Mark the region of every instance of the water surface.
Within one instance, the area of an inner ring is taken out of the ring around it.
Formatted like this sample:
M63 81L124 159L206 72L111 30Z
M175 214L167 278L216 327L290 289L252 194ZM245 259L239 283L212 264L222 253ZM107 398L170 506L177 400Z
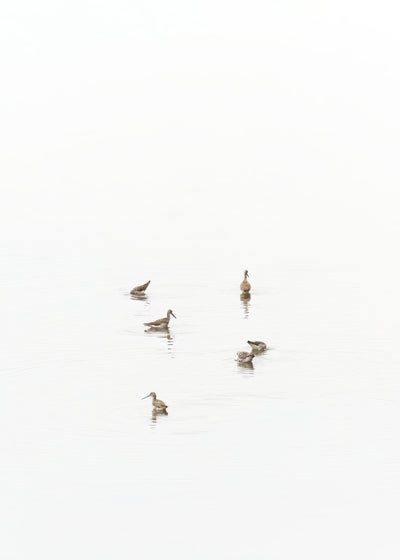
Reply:
M2 522L8 530L6 558L23 558L28 547L40 551L40 557L151 558L155 543L160 543L167 558L182 558L190 548L192 558L263 558L270 549L274 558L288 558L298 548L309 551L309 558L336 558L354 549L366 526L373 526L381 537L392 531L379 512L392 506L393 490L397 488L398 444L393 425L398 416L397 357L393 354L394 342L390 287L371 296L376 286L345 277L343 270L309 261L302 265L281 261L247 264L253 286L250 300L241 300L239 288L243 266L226 258L210 272L208 257L175 261L170 247L173 264L147 256L139 261L117 250L110 266L92 253L60 252L55 246L53 254L37 256L20 253L2 254L2 265L11 273L2 280L3 316L7 318L1 377L1 440ZM237 351L247 349L247 339L265 339L271 350L256 356L251 368L240 366L234 360ZM167 331L147 332L143 323L165 315L169 307L176 313ZM150 399L140 400L152 390L169 405L169 415L152 415ZM131 286L152 279L144 298L134 299L128 294ZM333 541L332 527L343 536Z

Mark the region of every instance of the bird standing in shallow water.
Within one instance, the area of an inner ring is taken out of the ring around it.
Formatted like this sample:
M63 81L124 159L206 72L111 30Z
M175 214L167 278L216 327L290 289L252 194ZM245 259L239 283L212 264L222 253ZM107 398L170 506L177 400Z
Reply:
M137 286L133 288L132 289L130 292L131 295L143 294L150 283L151 281L150 279L148 282L142 285Z
M151 392L146 396L142 398L142 400L152 396L152 400L153 410L157 412L167 412L168 405L167 405L161 400L156 398L156 394L155 392Z
M244 351L239 351L241 352L237 352L237 356L236 361L237 359L238 363L249 363L253 360L254 356L254 354L253 353L249 353Z
M245 270L244 273L244 278L240 285L240 288L243 294L249 294L250 290L251 290L251 286L248 280L247 279L249 275L247 270Z
M252 341L248 340L247 342L251 347L253 351L255 351L259 352L267 350L267 346L265 342L259 341Z
M144 323L144 325L149 327L152 328L164 328L168 327L171 314L175 319L176 317L170 308L167 312L167 317L162 318L151 322Z

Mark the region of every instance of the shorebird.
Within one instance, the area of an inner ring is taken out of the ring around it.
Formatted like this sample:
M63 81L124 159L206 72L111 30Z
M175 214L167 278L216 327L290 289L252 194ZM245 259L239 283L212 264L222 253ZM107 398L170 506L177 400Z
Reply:
M247 270L245 270L244 273L244 278L240 285L240 288L243 294L249 294L251 287L251 286L248 280L247 279L249 275Z
M255 351L259 352L267 350L267 346L265 342L259 341L252 341L248 340L247 342L251 347L253 351Z
M176 318L176 317L170 308L167 312L167 316L163 318L161 318L151 322L144 323L144 325L149 327L152 328L164 328L168 327L171 315Z
M162 400L156 398L156 394L155 392L151 392L146 396L142 398L142 400L148 398L148 397L152 397L152 399L153 411L160 412L165 412L168 407Z
M131 289L130 294L134 295L137 294L143 294L150 283L151 281L150 279L148 282L142 285L137 286Z
M237 359L238 363L249 363L253 361L254 355L253 353L249 353L244 351L239 351L241 352L237 352L237 356L236 361Z

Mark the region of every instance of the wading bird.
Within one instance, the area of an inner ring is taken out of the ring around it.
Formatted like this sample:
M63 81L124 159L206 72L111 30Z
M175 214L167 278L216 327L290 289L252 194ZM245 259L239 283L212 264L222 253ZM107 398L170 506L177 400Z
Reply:
M259 352L267 350L267 346L265 342L259 341L252 341L248 340L247 342L251 347L253 351Z
M150 283L151 281L150 279L148 282L142 285L137 286L131 289L130 294L134 295L139 294L143 294Z
M240 288L243 294L249 294L250 290L251 290L251 286L248 280L247 279L249 275L247 270L245 270L244 273L244 278L240 285Z
M149 327L152 328L164 328L168 327L171 315L176 318L176 317L170 308L167 312L167 316L163 318L161 318L151 322L144 323L144 325Z
M249 363L253 360L254 356L254 354L253 353L249 353L244 351L239 351L241 352L237 352L237 356L236 361L237 359L238 363Z
M160 412L165 412L168 407L162 400L156 398L156 394L155 392L151 392L146 396L142 398L142 400L148 398L148 397L152 397L152 399L153 411Z

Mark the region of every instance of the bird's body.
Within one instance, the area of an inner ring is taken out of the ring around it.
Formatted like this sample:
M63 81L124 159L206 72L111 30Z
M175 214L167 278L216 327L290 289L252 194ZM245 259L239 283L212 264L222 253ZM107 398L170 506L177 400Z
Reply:
M244 273L244 278L240 285L240 288L243 294L249 294L251 287L250 283L247 279L249 275L247 270L245 270Z
M253 351L261 352L267 350L267 346L265 342L259 341L252 341L248 340L247 342L251 347Z
M239 351L241 352L237 352L237 359L238 363L249 363L253 361L254 355L253 353L249 353L244 351Z
M176 319L176 317L170 308L167 312L167 316L163 318L161 318L151 322L144 323L144 325L149 327L152 328L164 328L168 327L171 315L175 317Z
M130 294L134 295L139 294L143 294L150 283L151 281L149 280L148 282L139 286L134 287L130 292Z
M152 392L146 396L142 398L142 400L149 397L153 397L152 398L153 411L160 412L165 412L168 407L162 400L156 398L156 393Z

